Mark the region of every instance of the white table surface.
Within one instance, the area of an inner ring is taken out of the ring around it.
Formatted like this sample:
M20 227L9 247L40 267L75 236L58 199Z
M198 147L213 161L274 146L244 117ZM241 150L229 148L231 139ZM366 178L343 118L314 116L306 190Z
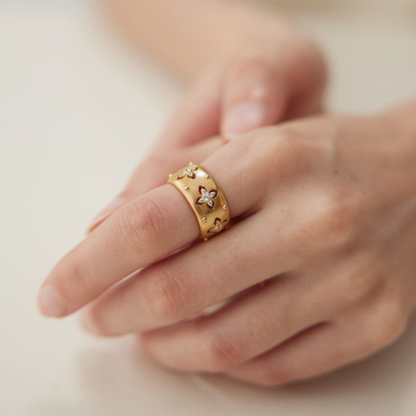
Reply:
M412 321L407 332L397 343L370 359L320 379L277 390L255 388L218 377L172 373L152 365L142 354L134 338L96 339L85 334L78 328L76 316L60 321L43 319L36 311L35 300L39 284L57 260L82 238L89 220L123 185L136 164L144 158L146 150L157 135L182 92L181 88L150 63L134 54L120 42L100 18L95 5L78 0L64 1L0 0L0 350L0 416L46 416L213 415L404 416L416 415L416 320ZM292 14L323 42L332 58L333 78L330 102L335 110L363 112L374 111L416 94L416 30L409 13L366 13L365 17L357 17L353 10L306 13L300 8Z

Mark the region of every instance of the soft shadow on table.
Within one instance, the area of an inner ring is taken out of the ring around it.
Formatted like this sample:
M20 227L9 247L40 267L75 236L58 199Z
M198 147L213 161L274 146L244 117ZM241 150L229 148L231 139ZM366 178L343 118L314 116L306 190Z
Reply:
M401 404L410 384L410 380L415 378L416 362L413 353L416 342L416 318L411 321L408 331L397 343L367 360L318 379L278 389L265 389L242 384L219 376L181 374L161 369L149 361L141 352L135 339L131 337L112 340L100 340L79 351L76 362L78 372L80 397L73 414L121 415L125 416L134 415L222 415L305 415L306 408L309 416L333 415L335 410L337 415L373 415L382 416L401 415Z

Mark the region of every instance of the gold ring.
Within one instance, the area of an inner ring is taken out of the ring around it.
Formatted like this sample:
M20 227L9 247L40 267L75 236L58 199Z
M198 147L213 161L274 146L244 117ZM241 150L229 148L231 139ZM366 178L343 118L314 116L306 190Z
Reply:
M200 233L199 238L203 239L206 241L228 227L230 220L230 211L224 195L210 174L200 165L195 164L191 162L188 166L180 170L173 174L170 174L167 182L175 186L184 196L190 205L197 218L200 229Z

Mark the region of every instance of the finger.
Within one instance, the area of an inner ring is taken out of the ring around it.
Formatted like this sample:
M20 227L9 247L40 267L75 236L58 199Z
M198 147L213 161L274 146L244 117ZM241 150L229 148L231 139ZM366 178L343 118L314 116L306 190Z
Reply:
M270 59L252 58L235 64L231 66L225 79L221 113L222 118L221 125L221 131L228 139L260 127L275 124L283 118L288 93L286 80L284 72L274 67Z
M83 313L82 319L84 328L94 333L109 336L152 329L178 322L195 314L200 311L274 275L282 273L295 264L299 257L289 250L285 239L290 237L282 234L272 251L264 246L264 242L273 237L273 233L262 216L254 215L234 226L225 233L206 244L200 244L155 264L117 285L90 305ZM243 242L237 245L236 241Z
M222 74L224 70L224 64L219 64L210 67L199 77L178 108L174 113L161 138L154 149L154 153L163 152L167 152L180 149L199 142L215 135L219 134L219 119L220 115L219 111L220 103Z
M242 198L254 199L251 213L262 212L258 220L256 213L247 219L248 211L244 212L245 220L205 246L192 248L170 258L168 262L156 264L111 290L95 304L91 306L85 321L91 320L91 331L111 335L163 326L179 321L218 301L235 294L257 282L295 267L317 249L317 244L308 242L302 246L298 245L310 235L320 243L320 232L323 228L322 218L328 219L319 196L316 203L308 198L300 204L293 196L293 186L282 178L294 178L298 168L289 154L293 152L293 142L269 136L276 129L266 129L262 139L252 140L253 134L229 143L221 149L221 153L229 155L224 160L235 160L233 168L223 172L230 184L243 192ZM280 184L278 188L279 198L280 210L273 206L264 206L262 201L255 203L256 195L264 195L267 202L270 195L270 182L263 179L273 174L274 183ZM269 164L258 163L258 156L262 161L264 153L269 154L272 150L277 169L271 173ZM212 157L213 164L219 162L218 153ZM235 258L240 266L236 270ZM285 186L292 191L285 193ZM208 246L212 256L207 254ZM228 167L228 163L218 168Z
M383 297L376 297L370 300L366 299L361 305L353 307L335 318L335 322L322 324L307 330L267 353L245 363L230 370L226 374L231 377L253 383L268 386L277 386L322 375L351 363L364 359L395 341L403 332L405 328L402 305L398 306L389 299L386 303Z
M199 235L199 227L195 216L187 201L174 186L167 184L139 197L122 207L112 215L93 233L62 259L50 274L39 297L39 305L42 312L49 316L64 316L76 310L97 297L114 284L135 271L150 264L194 240ZM224 146L202 163L218 182L225 193L232 216L238 216L256 206L268 185L261 179L267 172L267 166L257 166L260 175L246 175L246 170L256 163L244 153L245 146ZM240 160L230 171L228 162L238 156ZM166 178L169 172L165 171Z
M88 235L100 225L112 214L125 204L153 189L166 183L166 171L173 172L192 161L198 161L203 160L213 153L223 145L223 140L217 136L179 151L163 152L151 155L148 159L139 166L130 179L125 189L93 219L87 230Z
M329 323L325 323L309 329L305 331L267 353L225 372L227 376L243 381L264 386L277 386L324 374L350 361L353 355L357 356L356 347L350 337L345 336L339 327Z
M227 179L234 177L238 188L243 190L242 198L254 198L252 213L261 210L261 217L256 220L257 214L245 219L238 225L208 244L214 256L207 255L206 247L195 247L171 258L168 262L155 265L110 291L89 310L92 331L109 335L113 335L167 325L190 316L201 309L238 292L273 275L281 273L296 266L308 256L308 252L316 250L316 244L309 244L300 252L299 241L306 235L314 235L319 241L319 234L314 230L321 227L321 221L314 218L322 211L320 199L318 210L310 210L311 203L299 204L293 197L293 193L286 193L283 186L279 186L281 209L276 211L276 206L267 207L255 202L256 195L266 195L266 201L271 193L266 190L270 183L263 178L270 175L267 164L258 163L258 156L262 159L263 152L277 154L273 157L279 169L273 173L276 183L283 183L282 177L292 177L297 168L288 156L292 146L292 142L267 136L254 142L249 134L248 137L228 144L220 150L236 161L232 170L227 171ZM297 213L298 206L308 206L308 210ZM237 257L241 266L236 269L235 261ZM218 156L214 155L212 160L218 162ZM262 149L258 155L258 148ZM272 133L273 129L267 129Z
M244 296L230 303L222 309L208 317L188 321L178 325L149 332L142 335L142 341L145 349L156 362L170 368L187 371L219 372L228 370L272 348L327 317L330 310L335 306L321 302L317 307L317 293L311 293L310 277L302 276L284 275L274 279L263 287L257 287Z
M219 131L220 79L223 69L219 66L213 66L196 82L179 107L174 113L164 132L147 160L139 166L126 187L117 197L98 213L87 229L87 235L107 219L110 215L126 203L164 183L165 179L160 168L161 165L173 171L186 164L190 160L202 160L215 150L210 140L205 144L205 140L217 135Z
M225 78L221 114L221 133L228 139L238 136L255 128L275 124L281 121L297 117L306 116L322 111L326 78L325 64L322 55L315 45L303 41L298 44L294 42L290 47L286 45L277 45L275 49L271 51L267 57L260 56L249 58L243 58L231 65ZM296 53L291 52L296 49Z

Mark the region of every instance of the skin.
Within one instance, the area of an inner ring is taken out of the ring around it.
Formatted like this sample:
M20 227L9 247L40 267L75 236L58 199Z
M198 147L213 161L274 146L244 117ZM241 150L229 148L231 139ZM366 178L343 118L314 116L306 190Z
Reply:
M189 206L181 194L171 185L163 185L124 205L59 262L47 279L64 305L59 316L65 316L86 305L83 325L94 334L109 336L140 332L143 346L148 355L163 366L182 371L220 372L232 377L263 385L277 385L318 375L365 357L393 342L402 333L415 306L416 185L412 179L416 173L416 125L413 117L416 107L415 103L372 118L349 117L317 117L256 130L228 143L216 137L191 150L221 185L236 223L228 230L204 243L192 244L198 234L198 225ZM191 318L206 307L228 299L227 304L214 313ZM178 253L163 259L167 254L191 244ZM121 279L143 267L126 280Z
M178 112L183 117L174 117L166 130L166 136L161 141L165 147L183 146L219 134L227 136L245 132L257 127L274 124L285 119L322 111L322 97L326 80L326 68L320 49L315 42L289 21L269 11L264 11L233 0L108 0L101 0L114 23L127 37L130 42L149 53L179 79L191 83L191 90ZM240 104L254 102L265 106L264 116L252 125L242 126L243 117L238 128L226 129L226 115Z
M145 49L177 77L190 83L189 91L175 112L148 158L138 168L123 191L97 215L88 229L90 233L122 205L166 182L165 171L160 169L158 160L161 154L180 150L183 157L176 158L172 164L162 166L175 171L188 161L185 151L194 145L217 135L230 139L256 128L321 112L324 106L324 96L327 74L325 62L319 46L290 22L277 15L250 7L237 1L213 0L209 2L202 0L102 0L103 5L114 23L126 34L129 41ZM155 25L148 22L155 22L163 30L155 30Z
M255 129L228 140L221 136L209 137L208 133L221 128L221 109L228 85L238 85L239 78L227 77L228 65L216 64L214 73L222 79L219 92L204 78L185 100L179 114L190 111L187 123L173 121L166 131L172 131L172 143L165 134L147 161L136 172L105 220L96 220L91 234L60 261L46 279L39 300L41 310L48 316L63 317L83 308L83 326L92 333L106 336L139 333L143 348L152 359L163 366L182 371L214 372L255 384L275 386L319 375L366 357L396 340L405 329L416 302L415 256L416 236L416 126L416 101L371 117L311 116L289 122L290 116L279 116L280 125ZM226 196L234 223L229 229L205 243L194 241L200 232L189 204L173 186L165 184L168 175L192 161L203 165L220 185ZM205 119L195 108L203 93L217 97L211 101L217 117ZM303 102L321 103L321 92L304 96ZM262 67L271 74L278 68L262 60ZM284 107L289 108L294 95L285 95ZM222 302L213 313L204 312L205 308ZM287 63L286 77L296 74ZM204 132L196 139L191 133L196 130ZM323 71L316 79L325 79Z

